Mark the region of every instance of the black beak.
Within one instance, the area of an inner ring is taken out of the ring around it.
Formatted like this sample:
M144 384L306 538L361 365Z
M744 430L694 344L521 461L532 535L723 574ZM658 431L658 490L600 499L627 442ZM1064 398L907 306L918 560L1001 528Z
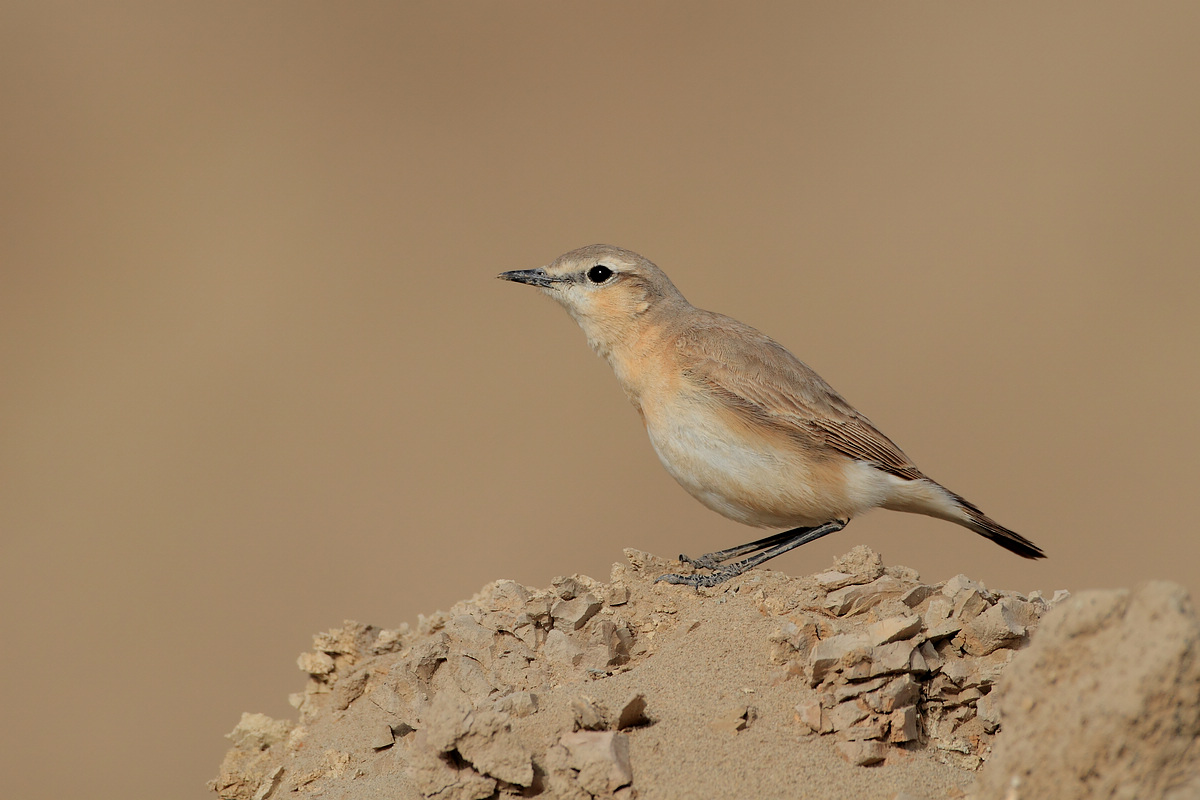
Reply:
M550 277L543 268L528 270L517 270L504 272L498 275L498 278L519 283L527 284L541 288L548 288L554 283L563 280L560 278Z

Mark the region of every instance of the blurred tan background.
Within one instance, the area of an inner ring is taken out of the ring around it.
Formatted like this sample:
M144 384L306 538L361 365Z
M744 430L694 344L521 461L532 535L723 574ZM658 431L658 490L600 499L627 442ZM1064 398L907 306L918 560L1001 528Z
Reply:
M1135 4L592 3L25 3L0 9L0 370L0 547L5 703L0 750L6 797L203 798L242 710L292 717L285 696L304 685L294 660L315 633L350 619L392 626L447 606L501 576L540 586L573 571L604 577L627 545L667 555L708 551L757 536L695 504L662 470L614 380L565 313L533 291L494 280L500 270L539 266L563 251L598 240L639 250L663 267L692 302L759 326L815 367L934 476L1047 549L1049 561L1028 563L946 522L881 511L770 566L804 575L861 542L936 582L962 571L998 589L1117 587L1163 577L1200 591L1193 505L1200 465L1197 297L1200 290L1200 5Z

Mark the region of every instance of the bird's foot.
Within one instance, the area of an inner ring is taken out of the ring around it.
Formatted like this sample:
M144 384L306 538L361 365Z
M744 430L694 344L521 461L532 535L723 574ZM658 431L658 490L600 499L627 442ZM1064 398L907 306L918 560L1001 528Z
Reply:
M680 554L678 560L683 563L691 566L696 569L705 569L709 570L716 569L721 561L713 557L718 553L709 553L693 559L685 554Z
M745 570L737 569L737 565L732 565L715 569L705 574L696 573L691 575L669 574L662 575L655 579L655 583L662 582L678 585L687 585L697 589L716 586L743 573Z

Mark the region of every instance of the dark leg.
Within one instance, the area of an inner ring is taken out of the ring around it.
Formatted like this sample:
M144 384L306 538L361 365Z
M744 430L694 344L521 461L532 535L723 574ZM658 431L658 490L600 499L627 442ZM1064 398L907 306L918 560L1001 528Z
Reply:
M655 580L676 584L689 585L697 588L714 586L739 575L775 557L828 534L842 530L849 521L835 520L819 526L808 528L803 527L770 536L752 543L706 555L686 562L712 571L705 575L695 574L688 576L669 574L661 576ZM725 566L716 566L726 559L754 551L762 551L756 555Z
M755 541L724 550L712 552L693 559L684 554L679 555L680 561L699 569L713 569L729 559L766 549L796 537L816 528L796 528L791 530L776 533Z

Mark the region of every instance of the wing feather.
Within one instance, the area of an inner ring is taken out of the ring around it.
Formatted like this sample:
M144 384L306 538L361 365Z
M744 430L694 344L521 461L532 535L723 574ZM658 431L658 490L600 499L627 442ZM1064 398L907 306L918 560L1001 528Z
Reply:
M703 323L693 327L676 338L686 379L709 391L750 424L767 424L806 447L827 447L847 457L869 463L886 472L911 480L925 477L902 450L840 396L818 374L776 342L755 329L726 317L709 313Z

